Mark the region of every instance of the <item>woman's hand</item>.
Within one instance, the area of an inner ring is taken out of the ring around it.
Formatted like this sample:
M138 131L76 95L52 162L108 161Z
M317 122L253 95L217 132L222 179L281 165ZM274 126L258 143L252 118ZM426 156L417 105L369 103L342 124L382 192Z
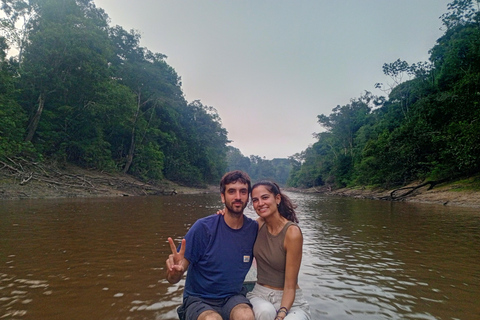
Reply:
M225 209L219 209L216 214L219 215L217 214L225 215Z

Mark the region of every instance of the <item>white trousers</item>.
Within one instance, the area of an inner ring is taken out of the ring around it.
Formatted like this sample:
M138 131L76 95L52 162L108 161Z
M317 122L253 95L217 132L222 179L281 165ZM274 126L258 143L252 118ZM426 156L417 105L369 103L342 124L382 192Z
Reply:
M247 297L250 301L252 305L256 320L271 320L275 318L277 314L277 310L281 307L281 303L283 292L283 290L276 290L264 287L256 283L254 289L250 292L247 293ZM303 293L301 289L296 290L295 300L287 315L283 320L310 320L311 318L309 307L303 296Z

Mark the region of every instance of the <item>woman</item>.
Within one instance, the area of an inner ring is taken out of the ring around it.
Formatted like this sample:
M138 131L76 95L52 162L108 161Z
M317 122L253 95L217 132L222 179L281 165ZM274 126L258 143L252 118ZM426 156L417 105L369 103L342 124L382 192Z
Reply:
M258 215L259 231L254 247L254 255L257 266L257 282L253 290L246 295L252 304L256 320L285 320L310 319L309 307L298 284L298 277L302 256L303 238L295 212L295 207L287 196L281 192L278 184L268 181L262 181L253 185L251 193L253 206Z

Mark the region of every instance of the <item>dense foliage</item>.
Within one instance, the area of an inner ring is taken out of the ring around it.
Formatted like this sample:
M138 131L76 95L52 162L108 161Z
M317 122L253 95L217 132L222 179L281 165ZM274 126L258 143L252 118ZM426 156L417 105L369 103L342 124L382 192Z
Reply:
M36 160L51 159L60 162L70 162L84 167L129 173L146 181L153 181L165 178L187 185L198 186L217 182L225 170L240 169L247 171L254 181L269 179L295 187L367 185L397 186L419 179L443 179L480 173L480 0L455 0L449 4L447 13L441 17L446 31L430 51L429 61L412 64L399 60L384 65L383 70L394 82L388 87L378 84L389 96L377 97L368 92L345 105L335 107L330 115L318 115L318 122L325 130L317 135L318 141L304 151L287 159L266 160L256 156L244 157L238 149L228 146L227 134L215 109L204 105L200 101L186 102L181 87L181 79L162 54L153 52L140 45L140 35L134 31L126 31L120 26L110 26L107 14L90 0L2 0L0 22L0 160L5 161L18 157Z
M389 93L387 98L374 96L368 92L344 106L337 106L330 115L318 115L318 122L326 130L318 135L318 141L303 152L291 158L296 161L287 184L295 187L373 185L388 187L402 185L418 179L430 179L439 180L475 174L480 171L480 0L456 0L448 5L449 11L441 17L446 31L430 51L429 62L411 64L400 60L384 65L383 70L395 83L387 90L380 84L376 85ZM405 76L409 77L409 81L400 81Z
M125 172L146 180L170 179L184 184L198 186L217 182L226 169L227 134L215 109L203 105L199 100L189 103L184 99L180 78L172 67L166 63L165 56L140 46L140 35L134 31L127 31L119 26L109 27L108 15L90 0L2 0L0 50L0 158L7 159L19 156L37 160L47 158L62 162L69 162L90 168ZM8 60L6 55L9 50L15 54Z

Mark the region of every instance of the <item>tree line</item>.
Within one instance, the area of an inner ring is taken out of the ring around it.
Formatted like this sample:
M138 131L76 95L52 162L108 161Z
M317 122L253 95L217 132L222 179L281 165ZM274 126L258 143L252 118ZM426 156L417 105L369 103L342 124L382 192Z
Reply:
M227 167L227 133L216 110L197 101L186 102L181 87L181 79L171 66L167 64L165 55L153 52L140 45L140 34L134 30L128 31L119 26L110 26L108 16L103 9L96 7L92 0L1 0L0 71L0 160L5 161L21 158L33 161L51 160L76 164L84 167L128 173L148 182L166 178L186 185L199 186L217 182Z
M279 186L285 186L289 177L290 172L292 169L292 160L285 158L276 158L269 160L256 155L244 156L239 149L228 145L227 158L227 171L234 170L241 170L247 172L252 180L252 181L271 180L279 184Z
M448 4L448 11L441 16L444 33L429 52L429 61L410 64L399 59L391 63L384 64L383 71L393 81L389 85L375 84L386 93L387 97L374 95L367 91L362 96L352 99L348 104L334 108L331 114L317 116L318 123L326 130L317 134L317 141L304 151L291 157L293 165L288 181L289 186L308 188L318 186L328 186L334 188L349 186L378 186L389 188L418 180L442 180L474 175L480 172L480 0L456 0Z
M317 135L317 142L303 151L287 159L266 160L256 156L244 157L239 150L229 146L227 133L216 110L197 101L186 102L181 87L181 78L166 61L166 56L141 46L139 32L109 25L108 15L91 0L2 0L0 26L0 158L3 162L20 158L35 161L50 160L73 163L87 168L128 173L145 181L166 179L193 186L216 184L223 173L231 168L248 171L253 180L272 179L283 185L305 188L320 186L338 187L358 185L376 185L388 188L420 179L444 179L475 174L480 171L480 27L479 0L455 0L448 5L448 12L441 16L445 32L430 51L429 61L410 64L401 60L384 64L383 70L393 83L375 85L388 95L376 97L368 91L348 104L334 108L330 115L319 115L317 121L325 130Z

